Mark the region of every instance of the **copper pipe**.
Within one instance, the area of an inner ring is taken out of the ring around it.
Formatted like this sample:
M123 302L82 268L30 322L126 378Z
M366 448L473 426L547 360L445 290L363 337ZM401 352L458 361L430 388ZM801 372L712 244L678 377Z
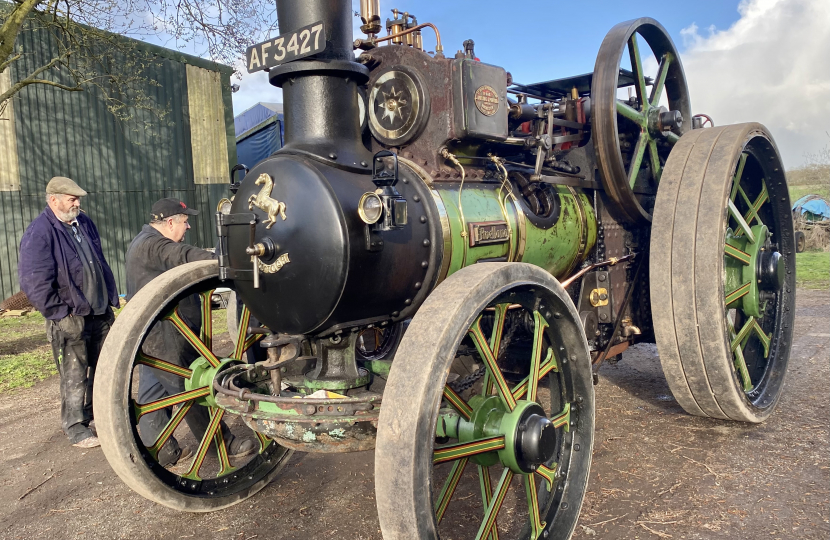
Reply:
M571 285L574 281L578 279L588 272L596 268L604 266L612 266L630 259L636 256L636 252L619 258L613 258L590 265L580 270L579 271L560 283L564 289Z
M443 49L439 31L435 25L431 23L423 23L409 29L383 37L369 40L372 45L395 38L397 38L421 29L425 27L429 27L433 29L436 35L436 53L442 53Z

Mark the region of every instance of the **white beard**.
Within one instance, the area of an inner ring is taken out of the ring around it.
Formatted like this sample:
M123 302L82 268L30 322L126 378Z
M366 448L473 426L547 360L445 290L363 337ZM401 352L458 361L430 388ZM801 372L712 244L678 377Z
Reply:
M72 221L76 219L80 212L80 207L74 207L65 213L57 211L55 213L59 220L67 223Z

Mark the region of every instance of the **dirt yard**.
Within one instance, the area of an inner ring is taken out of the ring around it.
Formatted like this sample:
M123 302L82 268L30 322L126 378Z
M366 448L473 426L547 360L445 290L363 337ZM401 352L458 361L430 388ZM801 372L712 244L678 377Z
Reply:
M776 413L765 424L754 426L691 417L683 413L671 396L660 367L655 347L640 345L627 352L620 364L603 366L597 391L597 432L591 480L575 539L826 539L830 537L830 453L828 449L830 360L830 292L800 289L796 317L796 333L785 394ZM234 508L206 515L179 514L137 496L116 477L98 449L86 451L71 447L59 427L58 378L52 377L31 388L0 394L0 539L226 539L231 540L319 538L380 539L374 501L372 453L337 455L296 454L281 476L257 496Z

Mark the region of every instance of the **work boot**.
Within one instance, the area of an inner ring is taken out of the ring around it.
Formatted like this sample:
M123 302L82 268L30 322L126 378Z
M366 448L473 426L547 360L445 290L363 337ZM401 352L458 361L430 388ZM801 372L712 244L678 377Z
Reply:
M91 436L73 444L74 447L83 448L87 449L91 448L100 447L100 442L97 436Z
M235 459L247 456L255 452L258 446L254 440L247 438L234 437L234 438L228 446L228 453L230 458Z
M162 467L170 467L182 462L193 454L192 450L188 447L179 447L178 443L172 436L158 452L157 456L159 463Z

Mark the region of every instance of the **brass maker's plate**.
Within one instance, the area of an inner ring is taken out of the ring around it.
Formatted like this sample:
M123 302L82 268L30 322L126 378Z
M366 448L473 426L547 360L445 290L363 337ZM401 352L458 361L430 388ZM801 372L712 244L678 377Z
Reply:
M469 229L469 243L470 247L481 245L509 242L510 232L508 223L504 221L489 221L487 222L478 222L468 223Z
M499 109L499 97L495 89L488 85L482 85L476 89L474 96L474 101L477 108L481 113L487 116L493 116Z

